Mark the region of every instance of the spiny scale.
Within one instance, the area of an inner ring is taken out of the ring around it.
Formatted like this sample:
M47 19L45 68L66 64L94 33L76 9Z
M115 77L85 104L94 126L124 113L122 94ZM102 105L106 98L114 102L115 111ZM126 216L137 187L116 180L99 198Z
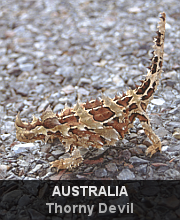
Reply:
M161 150L161 143L159 139L152 130L146 111L147 106L150 100L151 100L159 82L161 76L163 60L164 41L165 31L165 15L164 11L161 15L157 32L157 36L154 40L154 48L152 60L146 77L142 84L134 90L129 90L121 97L116 95L114 99L111 99L103 95L101 100L92 100L82 104L77 103L74 108L66 108L59 114L54 114L49 106L43 113L40 120L34 117L31 123L22 122L18 113L15 124L16 128L16 136L19 141L28 142L33 142L36 140L53 141L53 139L58 138L64 144L66 152L70 152L70 157L52 162L52 167L57 167L57 169L65 169L78 166L83 160L78 149L78 146L87 147L92 146L96 148L100 148L105 145L114 145L118 139L123 139L129 128L133 126L133 122L137 116L146 134L152 142L152 146L147 149L146 154L150 154L151 157L157 150Z

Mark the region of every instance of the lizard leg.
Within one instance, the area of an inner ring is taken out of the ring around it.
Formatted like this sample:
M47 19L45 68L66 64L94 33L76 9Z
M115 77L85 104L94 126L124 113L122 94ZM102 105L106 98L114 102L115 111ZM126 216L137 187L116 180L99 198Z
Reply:
M51 163L51 168L56 167L57 169L57 171L61 169L71 169L73 167L79 166L80 163L83 162L83 159L80 153L79 149L75 148L74 148L69 158L65 158L51 162L50 165Z
M151 127L148 123L149 122L141 122L141 124L145 132L145 133L152 142L154 144L152 145L151 146L147 148L146 153L146 155L150 154L150 157L159 150L161 153L161 142L159 138L153 131Z

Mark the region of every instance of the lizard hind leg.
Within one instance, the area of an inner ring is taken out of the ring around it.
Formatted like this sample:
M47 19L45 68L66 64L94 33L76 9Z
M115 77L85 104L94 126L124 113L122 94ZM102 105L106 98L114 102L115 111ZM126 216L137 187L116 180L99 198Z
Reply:
M141 124L145 132L145 133L152 142L154 144L152 145L151 146L147 148L146 153L146 155L150 154L150 157L159 150L161 153L161 142L159 138L153 131L149 123L147 122L141 121Z
M79 164L83 162L83 159L81 154L80 153L79 149L78 149L74 147L72 152L70 153L70 157L61 159L59 160L54 161L49 164L51 164L51 168L55 167L56 169L57 167L57 172L61 169L70 169L74 167L79 166Z

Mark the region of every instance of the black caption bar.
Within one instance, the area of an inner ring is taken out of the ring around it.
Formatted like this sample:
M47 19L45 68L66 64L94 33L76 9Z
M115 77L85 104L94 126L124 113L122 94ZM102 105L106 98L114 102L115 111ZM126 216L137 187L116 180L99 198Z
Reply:
M136 219L165 219L165 217L169 219L176 219L180 218L180 181L83 181L76 181L0 181L0 219L5 220L19 219L28 220L56 220L71 219L75 220L84 219L101 219L105 220L112 219L116 220L121 219L135 220Z

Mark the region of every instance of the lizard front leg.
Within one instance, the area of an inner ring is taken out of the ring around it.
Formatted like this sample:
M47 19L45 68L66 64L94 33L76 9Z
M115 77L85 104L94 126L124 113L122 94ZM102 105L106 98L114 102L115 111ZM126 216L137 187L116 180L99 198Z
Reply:
M71 153L70 152L70 156L69 158L65 158L51 162L50 165L51 163L51 168L56 167L57 169L57 171L61 169L70 169L74 167L79 166L79 164L83 162L83 159L80 153L79 149L78 149L74 147Z
M141 122L141 124L145 132L145 133L152 142L154 144L152 145L151 146L147 148L146 153L146 155L150 154L150 157L159 150L161 153L161 142L159 138L153 131L151 127L148 123L149 122Z

